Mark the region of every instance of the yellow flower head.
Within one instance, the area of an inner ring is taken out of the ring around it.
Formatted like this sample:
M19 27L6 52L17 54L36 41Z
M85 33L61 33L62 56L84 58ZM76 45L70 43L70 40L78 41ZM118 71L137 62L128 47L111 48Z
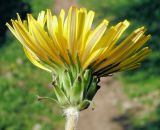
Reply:
M37 66L52 73L55 77L55 85L60 87L54 87L55 93L57 97L58 102L64 107L69 106L76 106L80 110L84 109L88 107L93 97L99 88L98 83L100 77L106 76L112 73L136 68L140 66L140 63L146 56L151 50L147 47L142 48L143 45L150 39L150 35L145 36L145 30L146 31L144 27L139 28L132 33L126 38L123 40L119 40L124 31L128 28L129 22L126 20L108 28L108 21L104 20L94 29L92 28L92 24L94 17L94 11L88 11L84 8L79 9L75 7L71 7L67 15L65 13L62 9L58 17L52 14L50 10L40 12L37 19L36 19L30 14L27 15L27 20L22 21L19 15L17 20L11 20L12 25L6 24L10 30L21 43L27 56L32 63Z
M119 41L120 37L124 31L128 28L129 22L126 20L117 24L117 25L107 28L108 22L107 20L103 20L95 29L92 28L92 24L95 12L91 11L87 11L84 7L79 9L75 7L71 7L67 15L65 13L62 9L58 17L52 14L50 10L40 12L37 19L33 18L32 14L28 14L27 20L22 21L18 14L18 20L12 20L11 19L12 23L11 27L7 22L8 27L15 36L21 43L27 56L33 64L41 68L51 72L56 72L57 67L63 67L71 64L71 57L73 64L77 64L77 56L83 70L88 68L92 69L94 74L100 77L105 76L111 73L124 70L133 69L139 67L140 63L151 50L147 47L140 49L144 44L150 37L150 35L146 36L144 35L145 29L144 27L139 28L129 35L128 37L121 41Z

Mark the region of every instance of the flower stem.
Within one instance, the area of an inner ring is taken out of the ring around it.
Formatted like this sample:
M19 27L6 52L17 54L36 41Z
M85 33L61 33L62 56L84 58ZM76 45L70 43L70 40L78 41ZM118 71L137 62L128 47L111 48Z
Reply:
M76 130L76 128L79 116L79 112L76 108L72 107L69 108L64 110L64 112L66 116L66 123L65 130Z

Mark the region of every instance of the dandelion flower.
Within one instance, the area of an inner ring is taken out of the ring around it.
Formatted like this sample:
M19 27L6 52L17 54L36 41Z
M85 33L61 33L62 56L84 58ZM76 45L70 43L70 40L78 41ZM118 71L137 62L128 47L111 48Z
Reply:
M37 19L36 19L30 14L27 15L27 20L22 21L19 15L17 14L18 17L17 20L11 20L11 24L6 23L8 27L15 37L19 40L23 47L26 55L31 62L38 67L45 70L49 72L53 75L54 79L53 78L54 91L57 98L57 102L65 109L68 108L75 108L79 111L87 108L90 104L94 96L99 88L98 84L100 77L104 77L116 72L118 72L133 69L139 67L141 62L151 50L147 47L143 47L146 42L150 39L150 35L146 35L144 34L146 30L144 27L139 28L134 31L128 36L123 40L119 40L121 36L128 27L130 23L126 20L123 21L111 27L107 28L109 22L105 18L94 30L92 27L95 12L91 11L87 11L84 7L79 9L75 7L70 7L67 16L63 8L60 12L59 16L52 15L50 10L40 12ZM70 109L70 112L75 110L74 109Z

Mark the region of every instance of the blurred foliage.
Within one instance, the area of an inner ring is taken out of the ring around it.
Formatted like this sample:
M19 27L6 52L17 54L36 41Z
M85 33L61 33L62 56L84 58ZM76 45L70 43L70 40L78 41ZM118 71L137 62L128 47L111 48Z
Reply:
M155 109L155 111L151 113L149 112L142 112L144 116L138 115L140 116L135 116L138 112L133 110L129 111L126 112L119 116L114 118L113 121L117 123L125 130L159 130L160 128L160 106L157 106Z
M160 128L160 106L157 106L157 107L154 112L147 114L147 112L145 117L143 117L143 119L140 118L136 120L132 121L131 120L131 124L134 124L132 125L131 126L131 127L125 130L159 130Z
M40 11L45 10L49 8L49 9L53 10L54 2L54 0L24 0L22 1L28 2L31 6L32 11L32 15L34 15L36 17Z
M0 15L1 13L0 18L0 47L3 44L5 39L5 35L7 28L5 24L7 23L5 22L9 22L11 18L12 18L12 19L16 17L16 13L18 12L22 18L23 20L26 16L26 13L29 12L31 12L31 9L29 4L28 3L21 0L0 0Z

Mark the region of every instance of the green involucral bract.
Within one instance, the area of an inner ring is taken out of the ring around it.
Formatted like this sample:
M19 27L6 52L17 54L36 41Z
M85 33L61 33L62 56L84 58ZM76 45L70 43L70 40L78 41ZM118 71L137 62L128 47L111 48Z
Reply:
M59 72L56 73L53 83L54 87L54 91L57 98L57 100L61 106L65 109L65 108L72 107L76 108L80 111L87 108L92 102L92 100L94 96L99 88L99 86L97 85L99 81L99 78L95 76L93 76L92 71L93 70L89 69L83 70L78 62L79 62L79 58L77 56L77 62L75 65L70 57L70 60L71 63L69 67L67 65L63 68L59 69Z

